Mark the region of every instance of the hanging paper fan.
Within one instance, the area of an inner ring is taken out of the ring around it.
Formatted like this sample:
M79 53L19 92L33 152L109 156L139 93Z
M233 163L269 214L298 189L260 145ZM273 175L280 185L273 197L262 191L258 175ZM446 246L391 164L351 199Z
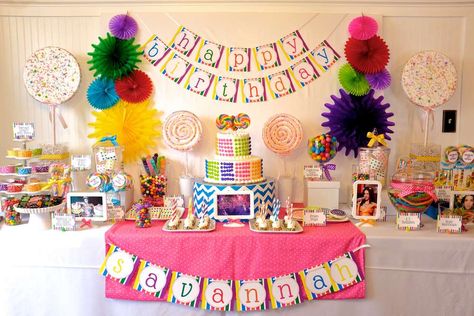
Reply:
M347 63L340 68L339 73L339 81L344 89L351 94L357 96L361 96L367 94L370 88L368 83L364 75L354 70L351 65Z
M113 36L123 40L130 39L136 35L138 27L137 22L131 17L127 14L120 14L122 15L117 15L112 18L109 22L109 28Z
M389 59L389 50L384 40L378 36L374 36L367 40L359 40L351 38L345 43L345 55L347 60L354 69L365 74L368 73L376 73L382 71L388 63Z
M389 140L391 139L388 134L393 132L389 127L396 124L388 120L394 114L386 111L390 106L388 103L382 104L383 96L379 96L378 98L374 98L374 90L371 89L367 95L361 97L348 94L342 89L340 89L340 98L334 95L330 96L335 104L326 103L325 105L330 111L322 114L323 117L327 118L327 121L322 123L321 125L330 129L329 133L337 138L339 144L338 149L346 148L345 155L347 156L354 150L354 156L357 157L359 147L365 147L368 143L367 132L371 132L375 129L381 134L385 134L385 138Z
M99 44L91 44L95 51L87 53L92 57L87 63L93 65L88 69L92 71L95 70L94 76L104 76L110 79L114 80L123 76L127 75L135 69L138 68L136 64L141 60L137 57L143 53L137 49L140 45L134 45L134 38L127 40L121 40L114 37L107 33L107 37L103 38L99 37Z
M90 138L95 138L99 140L104 137L112 135L117 135L117 141L124 149L124 153L123 157L125 163L132 162L150 153L150 151L155 149L156 145L156 138L161 135L160 121L158 118L158 111L151 106L149 102L132 104L120 101L114 107L101 111L94 111L92 113L96 120L88 125L94 128L94 132L87 136Z
M116 92L114 82L110 79L99 77L92 82L89 87L87 91L87 98L91 106L97 109L102 110L109 108L116 104L119 100L119 97Z
M152 92L153 86L152 82L148 75L142 71L138 70L134 70L130 75L122 78L115 81L115 88L120 98L127 102L134 103L142 102L149 98Z
M377 34L378 29L378 25L376 20L371 17L367 16L361 16L354 19L349 23L348 30L352 38L359 40L366 40L372 37Z
M380 72L372 74L366 74L366 78L371 88L378 90L382 90L385 89L390 86L391 82L391 76L387 69L385 69Z

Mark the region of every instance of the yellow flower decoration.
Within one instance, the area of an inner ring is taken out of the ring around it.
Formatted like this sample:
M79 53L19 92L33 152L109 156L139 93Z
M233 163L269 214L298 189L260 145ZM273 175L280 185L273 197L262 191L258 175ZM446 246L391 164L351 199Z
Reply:
M99 140L104 137L116 135L118 144L124 148L123 157L125 163L133 162L150 153L150 151L156 148L157 144L156 140L161 134L161 123L158 117L159 112L151 106L149 100L141 103L128 103L121 100L113 107L102 111L93 111L92 113L96 119L96 121L88 125L94 128L94 132L88 135L89 138L95 138Z

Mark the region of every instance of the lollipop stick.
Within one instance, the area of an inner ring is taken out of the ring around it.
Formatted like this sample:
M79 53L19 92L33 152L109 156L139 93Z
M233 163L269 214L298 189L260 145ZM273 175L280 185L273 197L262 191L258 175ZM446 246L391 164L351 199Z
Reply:
M53 146L57 145L56 144L56 106L54 105L51 106L52 115L52 119L53 139Z
M425 119L425 127L424 142L424 146L426 149L428 142L428 136L429 120L429 112L426 112Z
M185 151L185 174L187 177L189 173L188 172L188 151Z

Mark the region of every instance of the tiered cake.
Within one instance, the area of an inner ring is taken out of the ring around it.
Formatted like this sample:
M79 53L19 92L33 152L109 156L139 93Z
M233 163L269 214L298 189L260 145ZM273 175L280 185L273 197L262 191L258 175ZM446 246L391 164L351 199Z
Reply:
M222 130L232 130L227 132L222 131L217 133L216 146L216 157L213 159L206 159L205 164L205 177L203 182L196 181L193 190L193 195L194 207L200 210L204 205L208 207L208 214L212 217L214 211L216 200L216 194L224 191L229 192L252 191L254 195L254 206L266 205L271 211L275 186L274 181L270 179L266 180L263 175L263 162L262 158L251 155L251 138L248 133L238 129L242 129L248 127L250 120L246 114L240 114L236 117L222 114L216 121L217 127Z
M255 183L264 181L263 172L263 161L260 157L251 156L251 139L248 133L235 132L233 133L217 133L216 150L217 155L215 159L210 159L205 161L205 177L204 181L211 183L223 183L234 184Z

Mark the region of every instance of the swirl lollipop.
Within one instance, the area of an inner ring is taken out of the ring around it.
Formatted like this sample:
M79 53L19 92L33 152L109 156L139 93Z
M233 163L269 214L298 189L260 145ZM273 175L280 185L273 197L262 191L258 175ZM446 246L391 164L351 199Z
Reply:
M218 118L216 120L216 125L219 130L226 130L231 129L235 131L237 129L234 123L235 119L235 117L231 115L224 114L220 114Z
M240 113L235 117L234 122L234 126L238 129L244 129L248 128L251 122L251 120L249 116L247 114L243 113Z
M303 129L299 120L288 114L276 114L269 119L265 124L263 131L263 140L268 149L269 149L275 153L282 155L288 155L300 145L303 137Z
M163 125L163 135L165 143L172 148L181 151L186 151L190 150L200 141L202 133L202 126L200 121L196 115L187 111L177 111L169 115L166 119Z

